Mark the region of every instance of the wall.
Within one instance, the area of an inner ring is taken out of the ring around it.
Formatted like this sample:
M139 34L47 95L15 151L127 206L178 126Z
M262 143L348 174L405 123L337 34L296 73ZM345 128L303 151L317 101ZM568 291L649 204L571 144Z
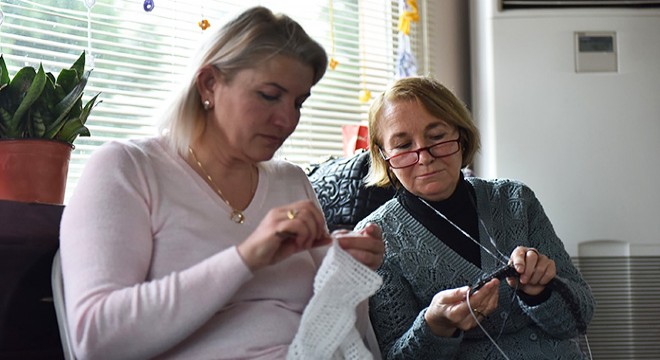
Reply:
M418 3L426 4L426 8L419 9L422 13L426 12L433 15L433 23L429 24L426 33L429 46L433 50L425 59L428 63L420 68L429 69L428 74L432 75L453 91L462 100L469 104L471 99L470 80L469 11L468 2L464 0L430 0Z

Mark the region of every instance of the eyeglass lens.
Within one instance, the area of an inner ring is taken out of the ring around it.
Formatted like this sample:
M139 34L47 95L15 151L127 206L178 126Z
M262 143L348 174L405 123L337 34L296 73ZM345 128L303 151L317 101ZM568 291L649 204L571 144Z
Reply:
M394 168L402 168L414 165L419 161L420 153L423 151L428 151L434 158L439 158L449 156L459 151L459 139L455 140L447 141L431 145L431 146L398 154L391 157L389 159L390 166Z

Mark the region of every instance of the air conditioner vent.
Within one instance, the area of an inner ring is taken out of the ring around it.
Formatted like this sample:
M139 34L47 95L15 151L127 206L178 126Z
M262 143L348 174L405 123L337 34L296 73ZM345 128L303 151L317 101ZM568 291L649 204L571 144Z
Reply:
M559 0L555 1L545 0L500 0L500 10L530 9L550 9L573 8L660 8L660 0Z

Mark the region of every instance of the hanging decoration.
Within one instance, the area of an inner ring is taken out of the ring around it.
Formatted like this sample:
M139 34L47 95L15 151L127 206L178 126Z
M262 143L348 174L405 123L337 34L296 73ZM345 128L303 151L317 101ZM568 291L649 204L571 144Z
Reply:
M205 30L211 26L209 21L205 18L198 22L198 26L203 30Z
M335 51L334 28L334 23L333 4L333 0L329 0L329 21L330 29L329 36L330 34L331 51L331 55L329 61L329 68L334 71L339 63L335 57Z
M204 13L204 8L203 3L202 1L201 10L201 20L197 23L200 29L203 31L207 29L211 26L210 22L205 18Z
M408 36L410 32L412 22L419 22L419 15L418 8L416 0L400 0L400 8L402 9L401 14L399 18L398 30Z
M331 70L335 70L335 69L339 63L334 57L331 57L328 64Z
M363 88L359 93L359 99L360 103L367 103L371 98L371 94L370 90L366 89L366 86L363 82Z
M401 10L401 14L399 18L398 32L399 45L396 69L396 78L402 78L417 75L417 67L416 60L412 52L409 36L412 22L418 22L419 18L418 6L416 0L400 0L399 4Z
M155 5L153 0L145 0L143 4L143 8L145 10L143 11L150 12L154 9Z
M365 52L366 42L364 38L366 30L365 31L364 16L364 10L360 5L359 12L359 35L360 39L359 43L360 49L360 66L361 88L358 98L361 103L366 104L371 98L371 92L367 89L366 80L366 68L365 64L366 60L366 56Z
M94 63L94 56L92 53L92 43L91 20L91 10L97 1L93 0L83 0L87 9L87 38L88 42L85 59L85 67L89 69L93 69L95 64Z

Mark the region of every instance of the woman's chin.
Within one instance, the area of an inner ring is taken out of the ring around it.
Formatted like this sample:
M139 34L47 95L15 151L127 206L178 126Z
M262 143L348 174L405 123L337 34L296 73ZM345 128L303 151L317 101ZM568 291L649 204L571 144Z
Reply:
M263 148L262 150L257 153L253 154L252 158L255 162L259 162L271 160L275 155L276 154L277 148L273 149L268 148Z
M436 185L425 188L420 190L416 195L430 201L441 201L446 199L450 197L453 192L452 190L446 187L434 186Z

